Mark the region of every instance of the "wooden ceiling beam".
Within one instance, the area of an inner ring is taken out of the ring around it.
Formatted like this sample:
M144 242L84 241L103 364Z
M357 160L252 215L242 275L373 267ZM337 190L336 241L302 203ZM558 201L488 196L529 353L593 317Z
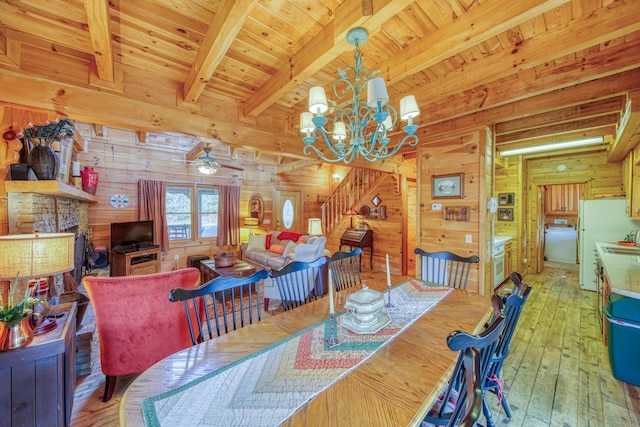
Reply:
M375 2L376 9L369 1L355 0L346 0L338 6L334 12L334 19L327 25L289 60L288 66L281 68L250 97L244 102L243 115L248 116L254 116L261 113L286 93L293 89L323 68L342 53L353 48L346 40L346 35L351 28L362 26L372 33L379 31L383 23L387 21L390 16L394 16L413 2L408 0L383 0Z
M613 113L618 113L624 109L626 100L626 96L617 96L579 105L538 114L506 122L497 123L495 127L495 132L496 136L505 135L512 133L516 133L553 125L570 122L579 119L583 120Z
M211 77L222 60L256 4L258 0L226 0L209 26L195 59L183 84L182 93L178 98L188 103L195 103L206 87Z
M496 136L496 144L507 143L528 140L541 137L557 137L577 131L582 130L588 130L605 128L609 128L614 133L620 119L620 113L613 113L608 115L595 117L582 120L577 120L541 127L520 132L516 132L504 135L500 135Z
M310 166L315 165L320 165L323 163L318 160L300 160L289 163L283 164L275 166L275 175L283 173L290 172Z
M608 5L560 26L532 37L513 49L504 49L499 52L452 71L420 87L414 94L418 101L433 103L446 99L452 94L474 89L486 84L497 81L535 67L542 66L542 72L552 64L556 58L575 53L640 30L640 22L637 18L637 3L633 0L623 0ZM610 51L611 47L605 47L592 56L606 56L609 61L618 53ZM628 46L621 46L616 50L622 50L621 54L638 57L638 49L634 52ZM395 57L389 59L398 67L407 62ZM397 77L384 71L390 81L399 81ZM581 81L581 77L574 76L573 82ZM403 50L402 55L406 55L410 48ZM424 51L429 52L432 48L423 47ZM511 66L495 66L499 64L511 64ZM534 79L521 79L529 83ZM607 64L601 64L604 68Z
M7 29L0 21L0 64L14 68L19 68L20 64L20 56L21 44L17 41L9 38Z
M538 0L523 2L505 2L501 0L489 0L483 2L431 34L410 44L397 55L393 56L371 68L375 70L380 69L388 84L394 84L416 73L443 61L472 47L536 17L568 2L568 0ZM500 21L496 23L495 16L501 16ZM469 77L472 73L465 72L465 77ZM421 99L430 99L428 96Z
M86 13L89 32L95 62L99 78L104 81L114 83L114 63L112 49L110 25L109 8L108 0L84 0L84 8Z

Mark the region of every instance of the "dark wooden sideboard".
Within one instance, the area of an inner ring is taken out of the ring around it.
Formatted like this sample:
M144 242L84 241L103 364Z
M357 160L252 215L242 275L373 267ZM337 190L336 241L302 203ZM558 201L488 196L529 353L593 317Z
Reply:
M29 346L19 349L0 353L0 424L7 427L18 426L66 426L70 424L76 380L75 366L76 350L76 302L57 305L52 307L58 312L63 312L64 316L57 319L56 329L35 337Z
M370 254L370 268L372 268L373 244L373 230L361 230L350 228L348 228L343 234L340 239L340 245L339 250L342 251L342 246L357 247L362 248L364 253L364 248L369 248Z

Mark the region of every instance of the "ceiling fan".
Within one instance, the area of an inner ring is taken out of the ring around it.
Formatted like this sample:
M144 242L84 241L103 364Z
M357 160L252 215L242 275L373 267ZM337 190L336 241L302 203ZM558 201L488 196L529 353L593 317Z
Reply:
M232 170L243 171L245 169L225 164L221 164L217 159L217 158L211 155L212 147L210 146L203 146L201 149L205 154L196 158L194 156L193 160L188 159L180 161L186 163L196 166L199 172L203 174L210 175L215 174L220 168L224 168Z

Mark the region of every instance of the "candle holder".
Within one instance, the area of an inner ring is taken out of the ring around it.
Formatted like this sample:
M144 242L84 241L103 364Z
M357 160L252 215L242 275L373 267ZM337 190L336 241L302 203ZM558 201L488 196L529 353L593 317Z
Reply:
M394 306L391 302L391 286L388 286L388 292L387 290L388 299L385 305L386 308L393 308Z
M329 320L330 322L330 335L329 339L325 340L326 345L330 348L337 347L340 343L337 337L337 328L335 329L335 333L334 331L335 315L332 313Z

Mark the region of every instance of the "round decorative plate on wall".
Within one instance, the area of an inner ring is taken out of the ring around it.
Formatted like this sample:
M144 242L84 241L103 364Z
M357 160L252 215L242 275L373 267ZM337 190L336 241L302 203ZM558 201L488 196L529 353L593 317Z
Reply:
M127 195L123 194L115 194L111 196L110 201L111 206L118 209L128 207L130 203L129 197Z

